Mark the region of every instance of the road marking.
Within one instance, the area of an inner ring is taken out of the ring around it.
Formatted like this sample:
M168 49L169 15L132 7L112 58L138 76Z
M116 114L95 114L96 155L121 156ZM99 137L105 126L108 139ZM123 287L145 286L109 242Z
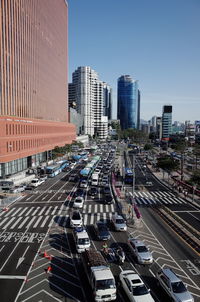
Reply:
M5 217L7 218L3 218L5 219L0 222L0 226L3 224L5 224L3 223L9 219L9 217Z
M22 223L21 223L19 227L18 225L18 229L21 229L26 222L28 219L29 221L29 217L30 216L26 217Z
M29 248L29 245L24 252L25 253L21 256L23 257L20 257L17 263L16 270L18 268L25 259L25 255L26 253Z
M13 279L26 280L26 276L21 276L17 275L19 276L15 275L0 275L0 279Z
M5 246L5 245L1 247L0 252L2 251Z
M42 221L43 216L39 216L38 220L36 222L33 226L33 228L36 228L38 225L40 221L41 219Z
M44 227L46 223L49 218L49 216L46 216L41 226L42 227Z
M15 217L13 217L13 218L9 220L9 222L2 228L5 229L11 224L14 219L15 221Z
M42 215L42 214L45 210L47 207L46 206L42 208L42 209L38 214L38 216Z
M22 217L23 216L19 217L15 223L10 227L10 229L14 229L15 227L19 222L20 221L24 218Z

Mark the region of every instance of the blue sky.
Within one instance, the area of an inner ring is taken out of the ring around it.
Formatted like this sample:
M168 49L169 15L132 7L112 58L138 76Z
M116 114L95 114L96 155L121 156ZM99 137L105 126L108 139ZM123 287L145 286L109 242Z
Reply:
M79 66L89 66L98 72L100 80L107 82L113 89L113 107L115 107L113 118L116 118L117 90L117 78L124 74L129 74L133 79L137 79L141 93L141 118L148 120L154 115L161 116L163 104L171 104L173 108L173 120L183 121L188 120L200 120L200 0L68 0L69 20L69 83L73 71Z

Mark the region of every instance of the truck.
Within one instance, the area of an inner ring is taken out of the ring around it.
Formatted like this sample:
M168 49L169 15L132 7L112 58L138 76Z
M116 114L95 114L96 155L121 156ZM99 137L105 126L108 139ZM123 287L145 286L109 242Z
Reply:
M92 288L92 289L94 296L95 301L98 302L112 301L116 299L116 288L115 279L112 273L108 264L100 252L94 249L90 249L85 251L81 254L83 266L89 282Z

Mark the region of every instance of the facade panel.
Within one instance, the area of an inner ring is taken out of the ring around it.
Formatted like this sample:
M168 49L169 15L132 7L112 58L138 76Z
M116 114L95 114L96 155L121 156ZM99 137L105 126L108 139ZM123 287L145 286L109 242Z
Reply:
M67 2L63 0L0 0L0 20L1 24L0 29L0 126L1 130L0 143L0 162L2 163L52 149L56 146L61 146L72 141L75 137L75 126L68 123L67 100L67 89L66 91L68 67L67 65L68 51L67 39L68 23L68 11Z

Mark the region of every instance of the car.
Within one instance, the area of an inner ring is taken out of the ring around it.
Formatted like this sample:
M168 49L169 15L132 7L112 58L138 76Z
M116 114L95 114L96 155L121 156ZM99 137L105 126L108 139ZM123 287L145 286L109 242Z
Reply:
M146 286L139 275L134 271L132 270L125 270L121 272L119 276L120 284L127 296L130 302L153 302L155 301L152 297L150 293L150 291Z
M115 215L113 215L111 222L113 226L116 231L127 231L127 226L126 222L122 216L117 214Z
M149 187L154 185L153 184L153 183L149 181L148 180L145 184L145 186Z
M94 170L94 174L100 174L101 172L101 170L97 168Z
M103 221L98 221L96 224L96 229L95 227L97 238L100 240L108 240L110 239L110 235L107 225L107 223Z
M69 177L69 181L72 182L76 182L80 179L79 178L77 174L70 174Z
M34 180L33 178L30 184L30 186L35 187L37 187L46 181L41 179L36 178Z
M84 251L89 249L91 244L90 241L88 234L86 230L79 232L74 232L74 236L76 247L78 253L84 252Z
M84 198L80 196L79 196L75 198L73 205L74 208L83 208L84 200Z
M105 195L104 199L103 197L104 204L111 204L113 201L113 196L111 195Z
M81 227L83 223L82 215L81 215L79 211L74 211L71 213L70 220L70 226L74 228L77 227Z
M105 186L103 189L104 196L105 195L111 195L111 191L110 186Z
M136 258L139 264L152 264L153 262L153 257L149 249L142 240L140 240L133 238L129 238L128 240L128 244L130 248L130 249Z
M80 188L87 188L88 184L89 183L85 180L81 180L80 184L79 185Z
M95 187L91 187L88 192L89 195L92 196L96 196L98 193L98 189Z
M46 181L48 178L49 177L45 174L41 174L43 175L40 175L40 179Z
M187 289L186 285L184 285L183 281L175 274L171 268L166 267L158 271L156 275L158 281L160 286L164 289L171 299L175 302L194 302L194 299L191 294Z
M86 191L81 188L78 188L75 193L75 195L76 197L81 196L79 197L84 197L86 193Z
M26 185L18 185L20 186L16 186L10 189L10 192L13 193L20 193L24 191L25 191Z

